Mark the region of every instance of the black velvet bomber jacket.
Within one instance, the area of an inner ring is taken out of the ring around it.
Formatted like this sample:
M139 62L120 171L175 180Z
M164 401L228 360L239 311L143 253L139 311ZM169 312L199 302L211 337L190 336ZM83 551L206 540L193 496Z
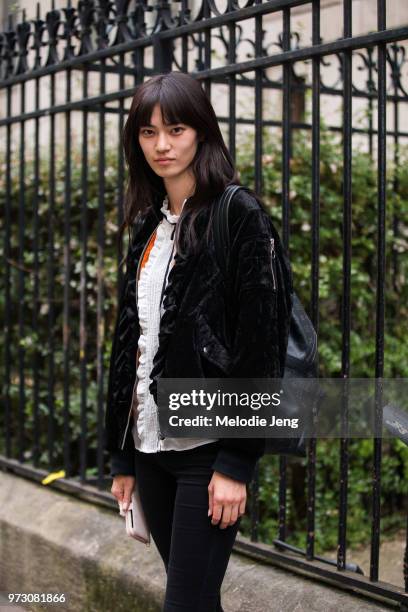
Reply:
M165 309L160 321L159 344L150 375L151 383L149 388L157 403L157 383L160 378L199 378L203 377L258 378L277 378L283 375L292 303L292 276L288 258L269 215L249 192L240 189L235 195L229 210L230 244L229 290L225 288L224 278L216 259L212 231L208 242L194 254L176 255L174 265L170 271L163 304ZM120 298L111 354L105 420L105 446L111 456L111 475L134 475L134 448L131 405L136 376L136 358L139 335L139 326L135 292L137 266L147 240L162 218L159 207L153 207L136 219L127 255L123 287ZM265 451L265 438L224 438L219 441L219 451L212 466L214 470L246 483L251 481L256 463ZM210 206L200 211L195 223L198 238L202 237L208 224L210 212Z

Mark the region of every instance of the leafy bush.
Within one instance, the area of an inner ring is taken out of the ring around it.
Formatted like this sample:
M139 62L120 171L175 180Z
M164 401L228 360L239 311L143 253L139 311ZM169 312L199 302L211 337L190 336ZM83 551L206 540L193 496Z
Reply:
M38 411L40 437L38 445L41 451L39 467L46 469L50 467L47 439L49 423L49 391L51 341L54 348L53 373L55 416L52 423L54 428L53 465L61 467L63 461L64 354L63 317L65 280L64 267L65 238L64 179L66 171L64 154L60 152L55 159L55 206L50 215L49 159L41 158L39 185L36 191L33 160L26 160L25 171L23 246L22 262L19 262L19 181L17 164L12 166L11 184L10 265L11 341L8 346L11 354L11 384L9 390L11 405L11 429L15 435L18 429L19 379L19 351L24 350L24 367L25 401L23 418L25 459L30 460L34 439L34 388L33 367L35 359L38 367L39 400ZM98 207L98 156L96 150L89 155L86 203L86 320L80 323L80 297L83 242L81 225L83 189L81 183L82 168L79 150L74 150L71 177L71 203L69 223L71 260L69 289L70 329L69 377L66 381L69 391L69 406L70 448L73 474L79 470L79 445L81 433L80 334L85 338L86 376L86 403L84 410L87 427L88 458L90 463L95 460L98 441L98 388L97 380L98 282L103 300L102 321L99 327L99 341L102 348L103 369L106 375L108 369L117 299L118 257L116 234L118 226L118 210L117 158L114 150L107 150L103 193L106 209L103 221L104 246L100 266L98 260ZM5 273L1 275L0 300L0 318L5 322ZM0 175L0 200L4 212L6 189L5 165ZM0 366L2 404L6 395L4 351ZM38 206L37 267L34 260L35 248L35 206ZM5 234L5 216L2 214L0 252L4 256ZM22 312L23 334L20 334L18 322L20 307ZM49 226L53 227L53 245L50 244ZM38 300L34 300L36 279L38 284ZM23 282L22 298L19 291L20 274ZM37 315L38 325L33 327L33 315ZM0 443L0 452L4 452L4 437ZM50 304L53 309L53 321L50 321ZM5 347L5 336L2 328L2 346ZM49 299L51 284L53 288L53 298ZM105 375L102 409L106 388ZM4 410L0 417L4 419Z
M356 378L375 377L377 236L377 166L367 153L356 147L352 156L352 233L350 374ZM320 146L320 182L319 319L319 367L321 377L337 377L341 376L342 332L341 318L343 266L342 262L343 212L342 179L343 166L342 149L322 120ZM402 147L398 168L387 165L385 328L384 378L408 377L408 346L406 341L408 314L407 254L408 150ZM290 232L289 249L293 271L295 289L307 311L311 313L312 191L312 154L311 143L305 131L293 131L290 191ZM317 552L336 548L338 533L340 440L318 440L317 445L315 539ZM369 541L371 532L370 511L373 470L373 440L353 438L349 445L347 540L350 547ZM383 441L381 477L382 532L405 527L404 498L407 492L408 449L399 439ZM306 460L292 457L288 460L287 519L287 541L303 548L306 542L306 489L307 483ZM282 236L282 142L275 133L272 139L265 129L262 165L264 186L263 200ZM270 542L277 537L279 500L278 496L279 466L277 457L265 456L260 463L260 502L259 536L261 541ZM254 188L253 141L249 138L241 146L238 161L241 182ZM245 516L241 530L250 533L250 519ZM394 217L399 221L399 234L395 236L393 230ZM392 258L397 258L397 269Z

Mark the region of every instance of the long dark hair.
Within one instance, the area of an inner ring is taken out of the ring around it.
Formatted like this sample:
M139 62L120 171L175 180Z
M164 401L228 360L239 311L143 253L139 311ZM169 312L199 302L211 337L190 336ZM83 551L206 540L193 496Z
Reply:
M138 214L144 214L152 207L159 210L166 192L163 179L154 172L147 162L138 140L140 126L149 125L155 104L159 104L165 124L183 123L195 129L198 135L198 145L196 155L190 164L196 181L195 192L186 202L181 213L174 238L177 251L182 253L182 246L179 241L181 225L186 223L185 241L183 247L195 250L198 246L197 236L194 227L195 220L202 209L211 205L214 197L222 193L227 185L240 183L232 158L224 142L212 104L199 82L188 74L178 71L156 75L140 85L135 92L123 133L123 145L129 172L124 205L124 220L119 229L119 242L126 227L130 230Z

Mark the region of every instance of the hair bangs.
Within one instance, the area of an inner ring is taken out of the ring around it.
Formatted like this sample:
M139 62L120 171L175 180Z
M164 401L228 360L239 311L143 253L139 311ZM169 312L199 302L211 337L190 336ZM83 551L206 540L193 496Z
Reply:
M163 82L157 84L144 92L144 95L140 98L135 117L136 127L140 127L150 125L155 106L158 104L161 110L163 121L166 125L170 125L179 123L183 123L194 128L199 127L193 113L188 99L182 90L178 92L172 87L167 87Z

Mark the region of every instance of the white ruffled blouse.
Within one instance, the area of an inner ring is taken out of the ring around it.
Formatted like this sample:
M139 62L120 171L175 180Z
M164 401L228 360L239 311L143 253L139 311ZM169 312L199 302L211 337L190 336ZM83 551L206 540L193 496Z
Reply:
M168 207L168 197L165 196L161 210L165 216L157 227L155 240L145 264L140 272L137 291L138 301L138 313L141 330L138 343L139 353L139 361L137 369L137 380L136 395L137 401L133 401L133 422L132 433L136 449L148 453L153 453L164 450L184 450L216 441L218 438L207 439L201 438L170 438L160 439L159 432L158 410L153 397L149 391L150 375L153 365L153 360L158 348L159 342L158 337L163 306L160 302L163 282L168 265L167 278L171 267L174 263L174 253L169 267L168 262L173 250L173 231L180 215L171 214Z

